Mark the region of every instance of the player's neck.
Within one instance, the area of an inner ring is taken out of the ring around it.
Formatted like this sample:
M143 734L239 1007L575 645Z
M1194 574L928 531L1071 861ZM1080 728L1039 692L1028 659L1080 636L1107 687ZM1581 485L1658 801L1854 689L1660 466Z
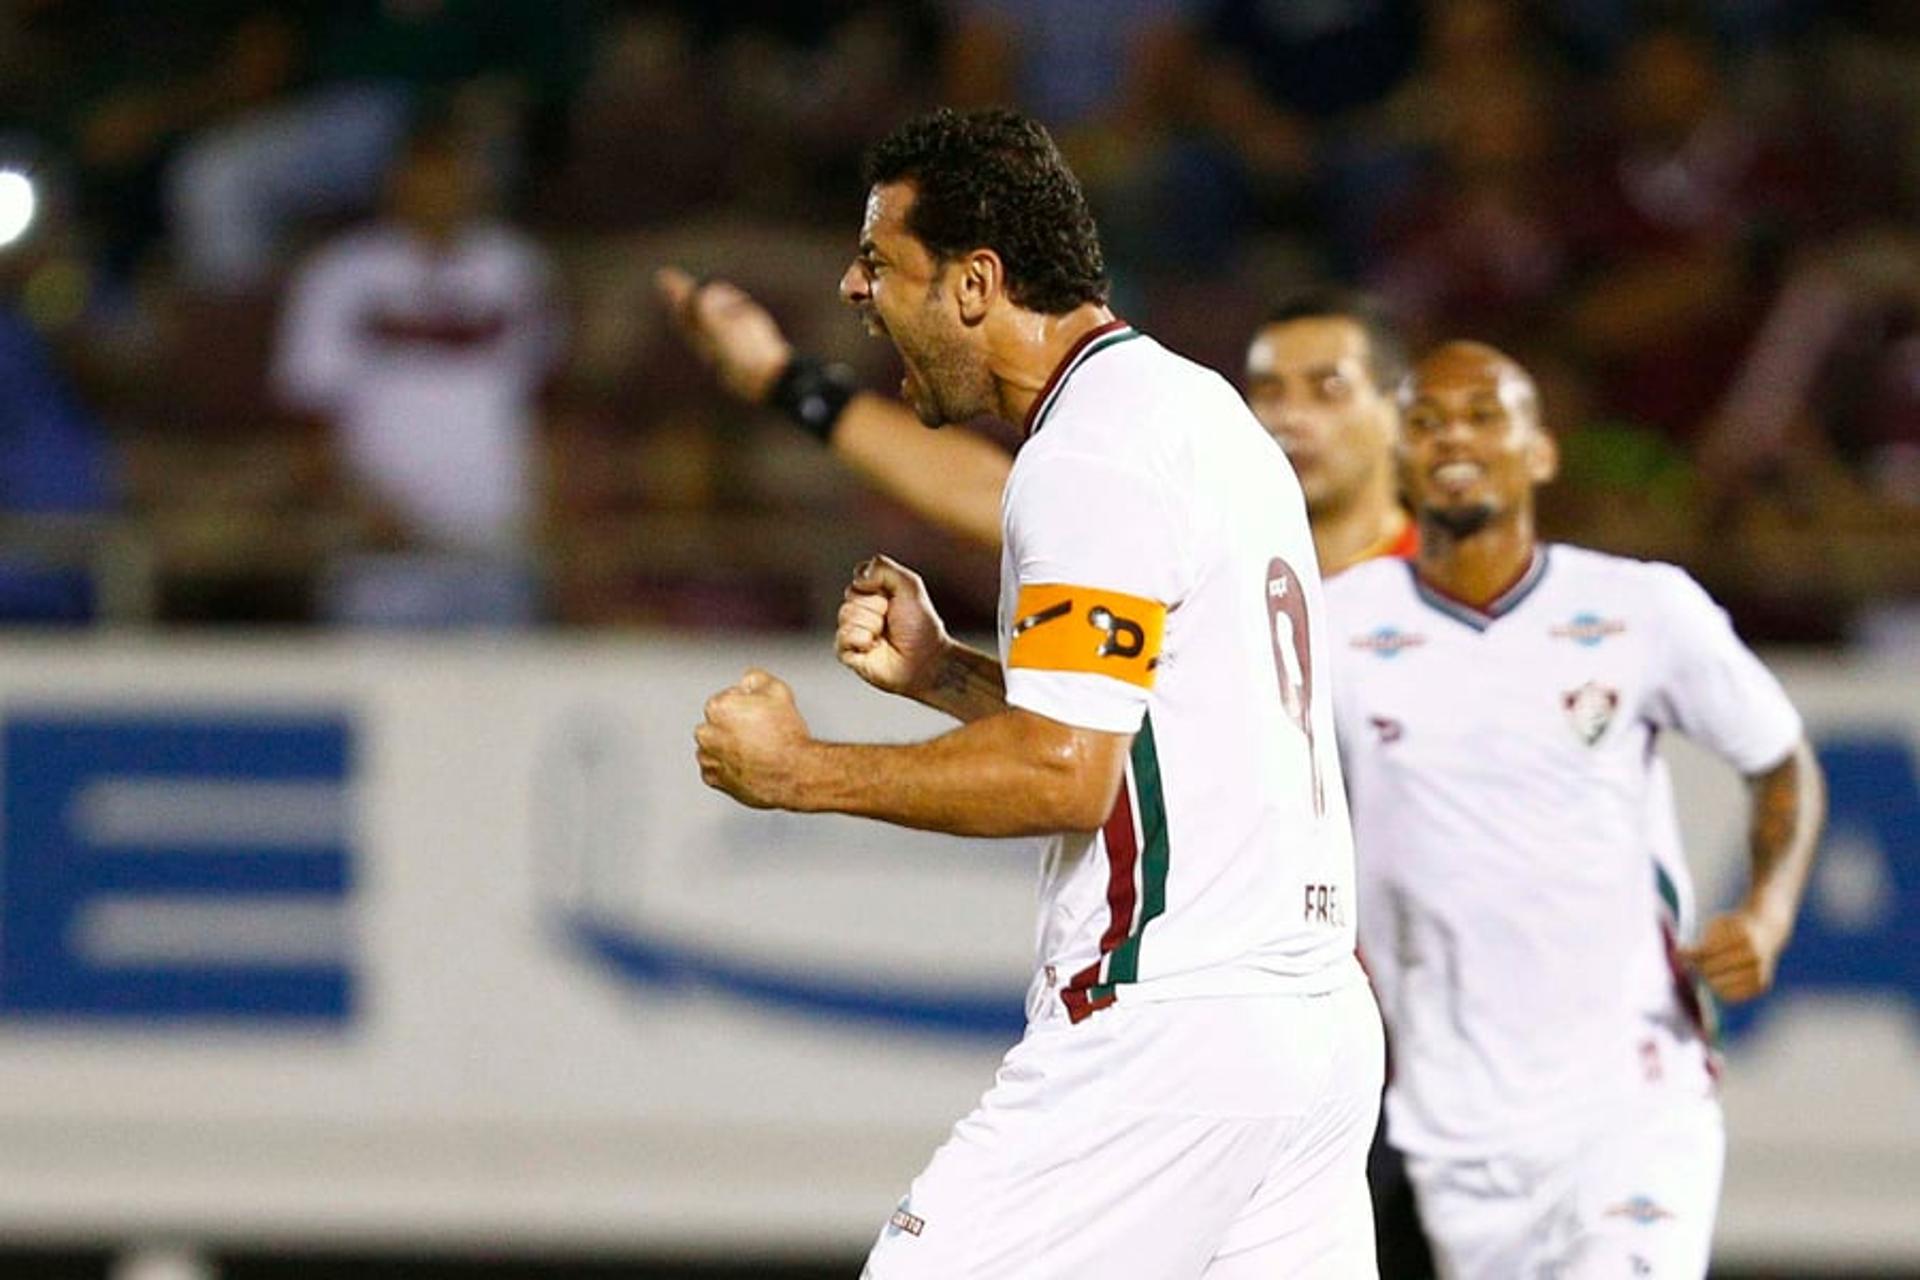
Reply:
M1418 576L1432 588L1455 600L1477 607L1492 603L1516 584L1532 564L1538 545L1532 512L1522 509L1496 518L1472 533L1460 537L1435 521L1422 521L1421 548L1416 561Z
M1084 339L1116 318L1108 306L1088 303L1062 315L1049 315L1012 308L988 322L995 326L989 337L989 360L999 402L1000 416L1009 423L1023 423L1032 407L1048 388L1049 383Z
M1385 555L1404 534L1410 518L1395 496L1390 482L1370 485L1354 500L1331 509L1312 511L1312 532L1322 575L1331 576L1364 561Z

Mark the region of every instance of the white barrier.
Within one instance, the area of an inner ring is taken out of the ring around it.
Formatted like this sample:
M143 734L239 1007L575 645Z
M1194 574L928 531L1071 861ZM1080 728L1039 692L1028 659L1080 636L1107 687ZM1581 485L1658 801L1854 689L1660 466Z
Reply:
M834 737L922 737L938 719L867 691L833 666L824 646L652 642L7 648L0 679L0 1230L13 1239L152 1236L219 1241L505 1248L860 1249L949 1126L983 1090L1016 1024L1030 941L1033 866L1024 844L953 841L844 820L749 813L698 785L689 736L704 698L753 660L790 677L817 731ZM1792 686L1827 741L1885 743L1906 751L1908 799L1848 820L1821 884L1807 955L1828 966L1882 946L1894 960L1834 979L1816 964L1732 1047L1727 1097L1733 1136L1721 1245L1727 1259L1920 1259L1920 1030L1911 965L1920 819L1910 761L1920 749L1920 679L1794 670ZM1704 897L1722 894L1738 855L1739 786L1685 756L1675 765Z

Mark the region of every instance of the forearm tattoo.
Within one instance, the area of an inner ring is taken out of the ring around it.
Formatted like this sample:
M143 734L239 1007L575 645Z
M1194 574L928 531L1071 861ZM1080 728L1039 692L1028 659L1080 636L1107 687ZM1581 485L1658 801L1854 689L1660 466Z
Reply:
M970 650L960 649L947 655L941 662L932 682L932 704L963 720L972 720L1005 709L1004 678L996 661Z

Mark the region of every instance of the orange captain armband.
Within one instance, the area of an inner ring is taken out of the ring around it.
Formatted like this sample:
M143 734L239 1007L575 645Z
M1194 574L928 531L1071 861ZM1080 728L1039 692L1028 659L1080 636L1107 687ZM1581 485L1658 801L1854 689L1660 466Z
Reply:
M1110 590L1059 584L1036 584L1021 587L1013 617L1008 667L1046 671L1080 672L1110 676L1147 689L1153 686L1163 641L1167 608L1158 602Z

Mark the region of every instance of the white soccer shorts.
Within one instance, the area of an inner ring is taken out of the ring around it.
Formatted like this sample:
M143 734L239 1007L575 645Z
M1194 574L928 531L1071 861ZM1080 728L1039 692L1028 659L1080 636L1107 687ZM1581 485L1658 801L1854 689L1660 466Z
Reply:
M1424 1223L1443 1280L1701 1280L1706 1274L1724 1164L1725 1136L1721 1110L1713 1098L1676 1098L1652 1105L1583 1143L1553 1150L1479 1160L1407 1159Z
M863 1273L867 1280L1299 1280L1364 1280L1377 1274L1364 1163L1377 1114L1384 1053L1379 1018L1370 990L1363 981L1328 995L1120 1002L1072 1026L1062 1013L1037 1020L1005 1059L989 1092L934 1156L882 1231Z

